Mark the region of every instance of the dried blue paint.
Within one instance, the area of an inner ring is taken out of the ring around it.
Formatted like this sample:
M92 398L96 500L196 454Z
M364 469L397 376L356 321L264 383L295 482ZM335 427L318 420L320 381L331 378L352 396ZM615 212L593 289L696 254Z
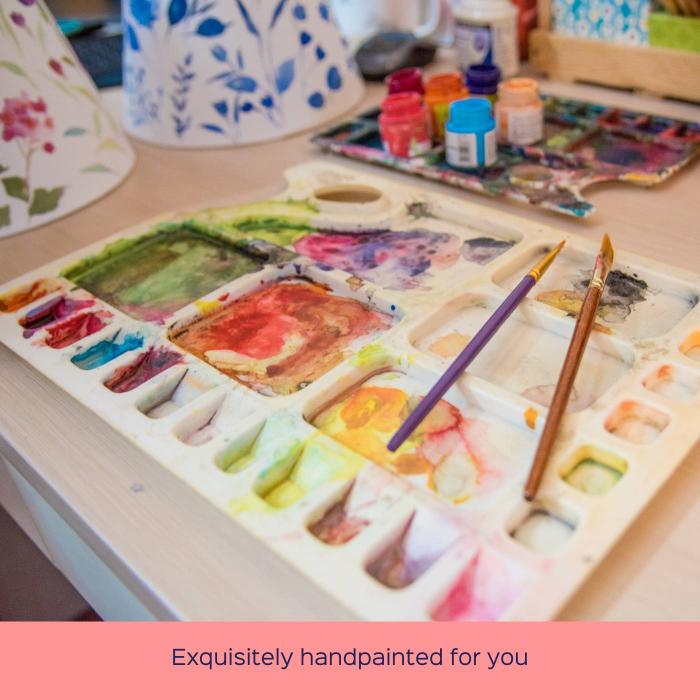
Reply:
M144 342L144 338L140 333L126 334L121 342L116 341L121 332L120 331L112 337L99 342L82 352L77 354L71 358L71 362L81 369L86 370L91 370L100 367L125 353L143 346Z

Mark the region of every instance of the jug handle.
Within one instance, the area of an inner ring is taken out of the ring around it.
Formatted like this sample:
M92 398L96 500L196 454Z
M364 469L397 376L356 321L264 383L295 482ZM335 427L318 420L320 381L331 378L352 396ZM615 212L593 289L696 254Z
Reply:
M427 20L416 28L413 33L418 39L435 38L432 36L442 30L441 34L444 34L448 22L451 18L451 11L447 0L429 0L430 10Z

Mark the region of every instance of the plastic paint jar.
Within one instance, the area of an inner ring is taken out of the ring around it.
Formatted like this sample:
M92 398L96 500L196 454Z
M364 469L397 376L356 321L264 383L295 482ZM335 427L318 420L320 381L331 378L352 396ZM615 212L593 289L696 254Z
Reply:
M485 64L476 64L468 67L465 74L465 81L470 95L474 97L482 97L488 99L492 105L496 103L498 86L500 79L500 72L497 66Z
M455 46L459 68L463 71L469 66L475 64L492 64L498 66L503 77L509 77L517 73L519 65L517 26L518 11L516 7L507 0L456 0L453 5Z
M528 78L515 78L500 83L498 90L498 100L495 107L498 141L519 145L527 145L535 143L541 140L543 136L543 105L539 96L538 85L536 81Z
M445 126L446 161L451 167L463 169L490 166L496 161L496 149L495 124L491 111L491 104L486 98L472 98L455 101L450 105L449 119Z
M384 149L395 156L405 158L420 155L428 151L432 147L428 112L419 95L415 93L396 93L387 96L382 102L379 120L380 136Z
M390 94L405 92L414 92L423 95L424 89L422 72L419 68L413 67L407 67L396 71L387 76L385 80L387 91Z
M426 83L424 100L430 114L433 136L438 141L442 141L444 137L444 125L447 120L450 104L455 101L466 98L469 94L464 84L462 76L459 72L450 72L431 76Z

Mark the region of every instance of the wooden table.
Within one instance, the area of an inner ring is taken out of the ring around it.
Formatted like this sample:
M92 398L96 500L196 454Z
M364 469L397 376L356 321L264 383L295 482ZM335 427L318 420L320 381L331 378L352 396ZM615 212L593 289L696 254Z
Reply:
M217 619L349 619L353 615L320 593L299 572L279 560L210 504L2 346L0 350L0 448L22 490L22 500L6 473L0 473L0 501L45 550L103 616ZM120 188L86 209L44 227L0 241L0 283L147 218L173 210L238 203L274 195L284 187L283 168L313 158L339 159L319 154L304 134L273 143L220 150L165 150L136 142L138 161L132 174ZM700 445L696 448L560 615L564 619L700 619L700 546ZM598 241L605 230L613 235L617 247L690 269L700 270L700 162L696 162L660 186L647 191L623 184L605 185L587 193L599 210L586 222L450 189L437 183L424 183L424 187L521 215ZM544 91L700 121L700 108L591 87L544 83ZM369 87L362 108L378 103L383 89L376 85ZM415 185L413 178L383 171L384 176ZM371 166L356 164L357 169L377 173ZM117 93L106 97L117 106Z

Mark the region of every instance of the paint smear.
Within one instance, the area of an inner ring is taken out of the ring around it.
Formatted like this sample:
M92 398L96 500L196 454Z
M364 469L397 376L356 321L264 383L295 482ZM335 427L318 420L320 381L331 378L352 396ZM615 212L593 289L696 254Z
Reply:
M43 341L46 346L56 349L64 348L74 343L97 332L110 323L113 318L113 314L104 310L80 313L60 322L51 325L46 328L46 336Z
M609 415L604 424L607 431L621 438L637 444L647 444L653 442L665 429L670 421L668 415L660 411L633 401L624 401Z
M435 621L494 621L500 619L513 604L535 577L520 564L510 561L492 547L486 546L481 548L443 601L431 615Z
M687 401L694 397L700 390L700 376L682 367L665 364L660 366L643 380L643 386L651 391L674 401Z
M578 462L573 469L564 476L564 480L573 487L580 491L589 495L603 495L615 486L625 473L593 458L586 458Z
M154 392L137 406L140 411L152 419L159 419L170 415L209 391L214 385L207 382L194 374L189 369L185 369L177 376L173 376L156 388Z
M344 360L353 343L372 336L389 328L392 322L391 316L374 310L356 300L331 293L327 287L300 278L280 280L262 289L239 298L211 314L200 318L182 328L172 329L169 336L177 345L206 361L227 375L265 395L286 395L300 390Z
M395 386L382 386L380 377L373 377L312 418L313 425L346 446L376 463L402 475L413 476L425 475L427 488L446 498L458 503L467 499L483 486L488 474L484 453L488 446L488 425L483 421L464 417L456 407L442 399L410 437L396 452L390 452L386 446L389 440L421 399ZM394 373L385 373L382 378Z
M488 237L477 237L464 242L461 249L461 254L467 260L482 265L486 265L505 252L512 248L516 241L505 240Z
M538 411L534 407L530 406L524 411L524 419L527 426L531 429L535 429L538 416Z
M289 445L289 437L275 434L273 439L277 442L274 461L266 465L256 478L251 492L239 499L233 499L230 503L230 509L233 514L249 511L272 512L292 506L309 493L331 481L352 479L365 464L364 460L317 435L305 441L294 440L290 448L285 451L283 441Z
M335 502L320 518L309 526L309 531L317 538L326 544L337 546L344 544L353 539L369 525L380 517L396 502L403 490L396 488L396 478L388 472L376 469L366 469L359 473L352 486L339 501Z
M459 536L458 529L442 517L426 509L421 509L413 514L400 536L374 558L367 566L367 573L389 588L400 589L409 585L422 575L456 542Z
M69 317L78 311L92 306L96 303L94 299L80 299L68 297L64 295L50 300L34 308L19 320L19 324L24 328L23 337L27 339L39 330L48 325Z
M313 524L309 529L312 534L325 543L331 545L339 545L344 544L354 538L368 525L369 521L360 514L354 513L347 508L346 499L343 499L329 508L320 520Z
M184 227L153 233L136 239L124 239L109 245L97 256L85 260L63 273L76 284L136 319L161 322L175 311L226 283L245 275L262 269L265 259L247 251L240 245Z
M41 279L27 285L23 285L0 295L0 312L7 313L12 313L29 304L45 296L62 288L62 283L58 280L49 278L47 279Z
M635 305L646 300L648 286L645 281L635 276L624 273L618 270L613 270L609 273L597 314L597 316L607 323L622 323L631 313ZM590 279L586 276L574 282L574 290L553 290L542 292L536 296L537 300L559 309L574 317L579 314ZM603 330L600 326L596 325L597 330Z
M460 239L452 233L439 233L426 230L407 231L381 231L362 233L321 232L313 233L298 240L293 246L296 251L319 262L323 268L337 268L387 289L406 290L424 286L429 289L430 270L442 270L451 267L459 258Z
M197 212L195 221L224 232L228 238L269 242L278 246L289 246L297 239L315 230L310 224L311 218L319 212L308 200L267 200L234 207L214 209Z
M466 346L470 339L469 336L456 332L452 332L435 340L428 348L430 351L443 358L452 358L459 354Z
M153 347L142 353L131 363L116 369L104 383L107 388L116 393L124 393L132 390L169 368L183 361L182 355L166 347Z
M681 353L694 360L700 360L700 331L694 331L683 341L679 348Z
M568 541L576 529L576 524L544 508L540 507L530 511L527 516L511 533L512 538L530 550L548 556L556 554Z
M121 330L111 338L100 341L94 345L82 352L78 353L71 358L71 362L81 369L86 370L90 370L98 368L104 365L127 352L134 350L143 346L144 338L142 334L138 333L127 334L119 341Z

